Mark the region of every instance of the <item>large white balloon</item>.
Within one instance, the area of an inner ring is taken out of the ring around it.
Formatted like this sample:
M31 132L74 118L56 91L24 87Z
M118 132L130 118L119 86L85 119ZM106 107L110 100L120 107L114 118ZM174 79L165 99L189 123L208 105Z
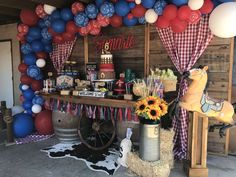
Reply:
M155 23L157 21L158 17L157 13L153 10L155 9L150 9L146 11L145 16L145 20L149 23Z
M43 59L37 59L36 64L39 68L43 68L46 64L46 61Z
M43 8L44 6L44 10L48 15L52 14L53 11L56 10L56 7L46 4L44 4Z
M22 107L23 106L17 105L15 106L14 106L10 109L12 109L12 116L16 116L14 115L24 112L24 108Z
M204 0L189 0L188 2L188 6L193 10L197 10L201 8L203 6L204 2Z
M136 5L137 4L141 4L141 0L135 0Z
M36 114L40 112L41 112L42 109L41 105L35 104L34 104L31 109L33 113L37 113Z
M214 9L211 14L209 20L209 27L214 35L215 35L222 38L230 38L235 36L236 34L236 2L229 2L221 4Z

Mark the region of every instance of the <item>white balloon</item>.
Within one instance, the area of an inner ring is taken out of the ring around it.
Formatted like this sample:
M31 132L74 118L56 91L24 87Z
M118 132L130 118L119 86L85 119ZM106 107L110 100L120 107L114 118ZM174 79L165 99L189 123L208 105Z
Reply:
M146 11L145 16L145 20L149 23L155 23L156 22L158 18L158 14L153 10L155 9L150 9Z
M23 89L21 90L25 90L29 89L29 86L25 84L24 85L23 84L21 88Z
M194 10L198 10L199 9L203 6L204 2L204 0L189 0L188 3L188 7L189 5L190 9Z
M56 10L56 7L46 4L44 4L43 9L44 7L44 11L49 15L52 14L53 11Z
M46 64L46 61L43 59L37 59L36 64L39 68L43 68Z
M24 112L24 108L22 107L23 106L17 105L15 106L14 106L10 109L12 109L12 116L16 116L14 115Z
M216 7L212 12L209 19L209 27L214 35L215 35L222 38L230 38L235 36L236 34L236 2L226 2L228 3L223 3Z
M141 0L135 0L136 5L137 4L141 4Z
M41 112L42 109L41 105L35 104L34 104L31 109L33 113L37 113L36 114L40 112Z

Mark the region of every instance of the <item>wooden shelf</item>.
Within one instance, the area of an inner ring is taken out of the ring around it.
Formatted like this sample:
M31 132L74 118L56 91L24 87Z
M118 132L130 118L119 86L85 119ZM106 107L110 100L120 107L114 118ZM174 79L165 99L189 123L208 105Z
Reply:
M134 101L124 100L109 99L103 98L89 97L71 96L63 96L55 94L42 94L43 97L47 100L52 99L56 99L64 101L66 101L78 104L94 105L97 106L105 106L110 107L121 108L134 107L135 103Z

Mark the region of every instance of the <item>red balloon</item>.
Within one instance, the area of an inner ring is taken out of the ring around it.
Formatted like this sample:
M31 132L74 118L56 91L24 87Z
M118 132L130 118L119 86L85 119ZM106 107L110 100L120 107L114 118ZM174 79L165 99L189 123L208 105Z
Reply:
M52 28L48 28L48 32L53 36L60 35L54 31L53 30Z
M19 72L24 73L28 72L27 71L28 66L24 63L22 63L18 65L18 68Z
M22 24L22 23L18 25L17 28L19 33L26 34L28 33L29 28L26 24Z
M62 35L57 35L53 37L53 42L57 44L61 44L64 43L64 39L63 39Z
M18 40L22 42L23 41L25 41L25 35L22 33L18 33L16 37L17 39Z
M32 80L31 85L32 90L35 91L39 91L43 89L43 85L42 81L38 80Z
M62 36L65 42L66 41L71 41L75 39L75 35L71 33L67 32L64 32L62 35Z
M156 27L159 28L168 28L170 25L170 21L168 20L163 16L159 16L156 23Z
M191 24L195 24L199 22L201 18L201 14L200 10L192 10L190 15L188 19L187 18L187 22L189 22Z
M41 58L42 59L47 59L48 55L46 52L37 52L36 55L37 59Z
M187 27L187 22L179 19L177 18L176 18L172 20L171 19L170 24L172 31L176 33L180 33L184 31Z
M133 15L133 16L138 18L144 16L146 11L146 9L140 4L138 5L136 5L131 11L131 12Z
M117 15L113 15L110 19L110 22L111 26L116 27L120 27L122 24L122 17Z
M75 21L69 21L66 25L66 31L69 33L73 34L77 33L77 27L74 22Z
M79 12L83 12L85 8L84 9L84 5L80 2L74 2L71 7L72 13L75 15L79 13Z
M110 23L110 18L102 15L100 12L97 16L97 21L100 26L105 27L109 25Z
M171 4L168 5L164 8L163 15L167 20L171 20L175 18L177 15L177 7L175 5Z
M181 20L187 20L189 17L191 13L191 10L189 6L187 5L183 5L185 6L181 6L178 10L177 13L177 17Z
M44 18L48 15L47 14L44 10L44 8L42 4L40 4L36 6L35 12L38 16L40 18Z
M45 110L43 111L38 114L37 115L35 119L35 127L38 133L42 135L50 135L54 133L53 125L52 120L52 111L48 110Z
M90 30L86 27L80 27L82 28L78 28L78 32L79 32L81 36L86 36L89 32Z
M200 8L200 12L203 14L208 14L212 11L214 7L214 3L210 0L205 0L203 6Z
M22 75L20 79L21 83L23 84L30 85L32 81L32 78L26 75Z
M20 13L20 18L23 23L29 26L33 26L38 24L37 23L39 19L35 12L27 9L22 9Z
M88 30L90 34L94 35L98 35L100 33L101 29L101 28L99 24L96 20L90 20L90 21L87 27L88 27Z

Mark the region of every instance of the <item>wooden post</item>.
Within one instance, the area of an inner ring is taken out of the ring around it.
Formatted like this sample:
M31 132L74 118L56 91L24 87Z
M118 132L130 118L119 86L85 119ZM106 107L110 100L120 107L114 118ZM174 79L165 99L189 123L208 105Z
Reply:
M7 109L5 110L4 121L6 122L7 126L7 144L15 142L14 141L13 133L12 124L13 120L12 113L11 109Z
M4 126L3 124L4 124L3 118L5 113L6 105L6 101L1 101L1 105L0 110L1 113L0 118L0 131L3 130Z
M208 118L196 112L189 112L189 116L188 135L188 152L187 159L184 163L184 170L186 173L188 177L208 177L207 158L207 147L208 127Z

